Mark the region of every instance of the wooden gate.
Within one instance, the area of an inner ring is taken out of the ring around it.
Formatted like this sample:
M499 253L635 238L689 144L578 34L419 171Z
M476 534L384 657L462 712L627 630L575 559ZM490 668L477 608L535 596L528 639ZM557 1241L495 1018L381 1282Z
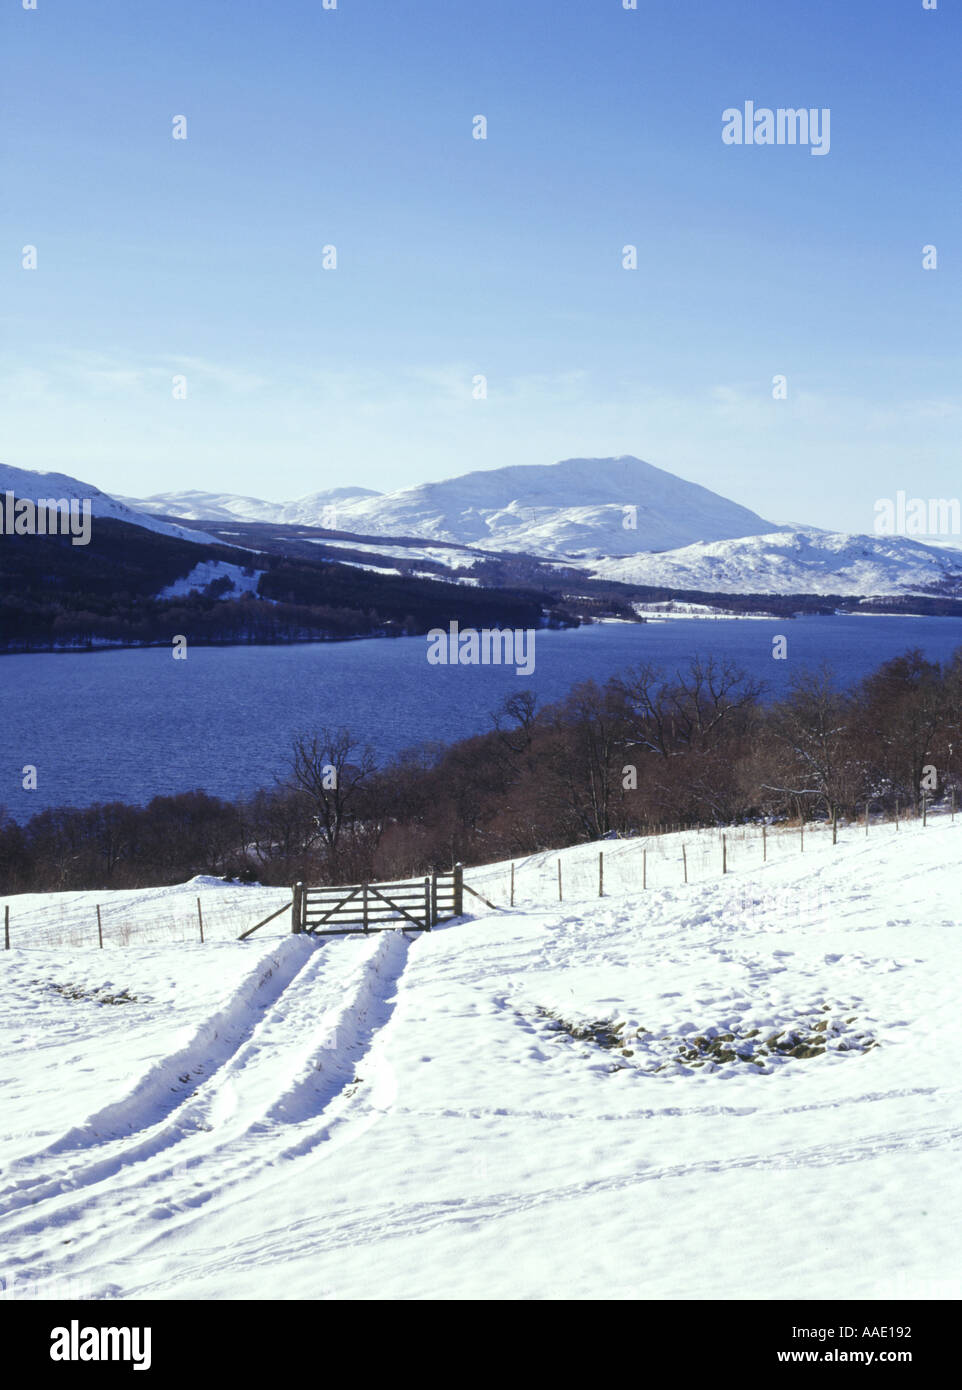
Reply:
M424 879L389 883L380 882L312 887L301 883L293 885L292 931L318 935L346 934L402 928L429 931L437 923L463 915L463 870L459 863L450 873L427 875Z

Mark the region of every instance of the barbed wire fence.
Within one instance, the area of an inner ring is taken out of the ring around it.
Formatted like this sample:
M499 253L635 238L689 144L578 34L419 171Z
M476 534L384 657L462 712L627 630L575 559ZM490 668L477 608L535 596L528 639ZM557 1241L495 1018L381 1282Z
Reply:
M481 916L504 909L542 908L593 899L626 898L658 890L703 885L731 875L730 900L748 911L759 908L759 898L751 883L740 887L738 881L748 870L755 876L768 865L806 856L823 863L839 838L850 844L857 836L921 834L929 824L956 824L955 804L905 815L867 814L863 820L834 826L827 822L672 829L638 837L606 840L601 847L584 845L542 851L516 860L465 869L464 884L471 892L470 915ZM109 948L133 945L171 945L236 940L260 915L283 907L290 889L225 884L196 893L159 890L156 910L134 891L115 895L105 891L100 903L91 903L91 893L64 893L56 903L4 905L4 946ZM783 900L784 909L810 916L821 901L823 890L816 886L804 898L788 888L767 895L770 901Z
M626 896L658 889L675 889L712 882L727 875L753 871L807 855L818 859L831 852L837 842L853 843L858 837L920 833L930 824L956 824L955 806L922 811L917 815L870 815L857 823L803 822L792 824L727 826L672 830L623 840L614 838L595 850L583 846L583 852L548 850L511 862L465 870L465 881L503 908L543 906L587 899Z

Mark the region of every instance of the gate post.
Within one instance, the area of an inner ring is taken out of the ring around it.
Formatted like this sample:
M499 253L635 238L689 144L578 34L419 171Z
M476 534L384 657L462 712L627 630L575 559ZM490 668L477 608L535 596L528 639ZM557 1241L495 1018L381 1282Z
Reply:
M363 920L363 929L366 934L368 930L368 884L365 882L362 886Z
M463 913L463 866L460 862L454 865L453 874L454 904L454 917L460 917Z
M437 924L439 919L438 912L437 870L432 870L430 881L430 912L429 925L432 927Z
M292 887L292 933L297 934L303 932L303 905L304 887L303 883L295 883Z

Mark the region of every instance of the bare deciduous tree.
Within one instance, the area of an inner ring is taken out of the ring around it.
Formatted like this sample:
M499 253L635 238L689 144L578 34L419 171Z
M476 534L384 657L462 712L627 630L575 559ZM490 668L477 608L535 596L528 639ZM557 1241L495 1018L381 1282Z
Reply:
M364 793L372 784L376 770L375 756L369 746L360 744L347 728L323 729L319 733L296 738L292 746L289 783L309 797L318 839L325 849L332 869L337 867L345 831L358 825L364 805Z

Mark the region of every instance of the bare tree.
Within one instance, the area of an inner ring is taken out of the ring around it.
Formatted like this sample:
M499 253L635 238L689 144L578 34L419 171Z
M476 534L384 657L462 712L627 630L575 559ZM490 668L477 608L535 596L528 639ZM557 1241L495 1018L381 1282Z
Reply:
M914 806L918 806L925 766L942 762L942 783L951 754L947 734L954 722L952 666L944 679L939 665L926 660L918 648L886 662L862 682L859 692L860 719L869 749L868 756L881 788L895 795L909 798Z
M324 727L319 733L295 738L291 751L289 784L309 797L318 839L325 849L332 869L337 867L346 830L356 827L362 818L366 792L372 784L376 771L375 757L370 747L359 743L347 728L329 729Z
M492 717L493 724L498 733L502 743L513 753L520 754L528 751L533 741L536 718L537 696L529 689L507 696ZM502 726L502 721L506 718L514 721L514 727L506 730Z
M788 697L772 709L767 725L775 746L774 765L769 767L761 789L794 801L799 810L807 803L821 805L830 817L845 806L853 806L866 787L865 765L855 754L853 744L855 713L852 696L836 687L832 672L824 666L819 672L802 671L793 678Z

